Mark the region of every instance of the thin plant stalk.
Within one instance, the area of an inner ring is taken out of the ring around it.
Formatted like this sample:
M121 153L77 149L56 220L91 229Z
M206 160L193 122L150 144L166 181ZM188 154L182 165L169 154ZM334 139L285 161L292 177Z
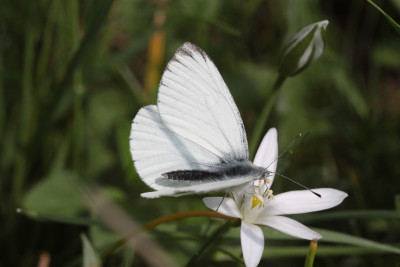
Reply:
M198 210L196 211L191 211L172 214L161 217L147 223L140 228L135 229L127 235L119 240L107 249L101 253L100 258L103 260L109 255L115 251L129 240L135 237L139 234L146 231L150 230L161 224L168 222L179 220L184 218L195 217L205 217L220 218L235 221L237 220L237 218L226 216L213 211Z
M216 240L222 235L228 231L231 225L231 223L232 222L228 221L220 227L214 231L214 232L207 240L197 253L190 259L186 266L186 267L195 266L199 258L201 257L208 247L215 243Z
M253 159L255 154L256 147L257 147L263 132L268 118L276 100L279 90L283 84L286 79L286 77L280 76L278 76L272 88L272 92L269 98L265 103L262 111L256 122L254 130L249 143L249 147L250 159Z
M310 243L309 250L308 254L306 258L305 265L303 266L308 267L312 267L314 262L316 251L318 244L317 239L312 239Z

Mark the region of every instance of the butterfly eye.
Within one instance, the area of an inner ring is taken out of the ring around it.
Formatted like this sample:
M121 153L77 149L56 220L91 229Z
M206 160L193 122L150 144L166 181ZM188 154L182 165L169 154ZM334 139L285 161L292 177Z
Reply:
M263 171L262 178L265 179L269 176L269 172L268 171L265 171L264 173Z

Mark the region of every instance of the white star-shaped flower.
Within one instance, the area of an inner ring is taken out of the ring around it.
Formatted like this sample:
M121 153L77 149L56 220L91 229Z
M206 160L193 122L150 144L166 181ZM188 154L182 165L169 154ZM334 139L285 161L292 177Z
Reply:
M261 259L264 247L264 236L262 230L258 225L268 226L289 235L307 240L318 239L322 237L320 234L310 229L304 225L290 218L280 215L289 214L298 214L323 210L331 208L339 204L347 197L346 193L335 189L327 188L311 189L316 193L321 195L321 198L317 197L308 190L291 191L273 196L270 190L273 180L277 165L278 150L276 129L270 129L264 138L257 152L254 162L255 165L266 168L271 175L267 179L257 181L239 189L233 190L232 194L234 198L210 197L202 199L207 207L227 216L239 218L242 220L241 227L241 242L244 261L247 267L253 266L257 266Z

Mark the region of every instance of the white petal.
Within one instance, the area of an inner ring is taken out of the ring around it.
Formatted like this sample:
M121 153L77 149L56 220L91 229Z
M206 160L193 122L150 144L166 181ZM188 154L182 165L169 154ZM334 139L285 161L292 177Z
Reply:
M203 201L206 206L211 209L218 212L219 213L228 216L239 218L241 218L241 215L239 210L234 200L230 198L216 197L205 197L207 198L203 198Z
M241 234L240 232L241 241L243 256L246 266L247 267L254 267L258 265L261 259L263 253L264 247L264 236L261 228L255 225L247 223L244 221L242 221L241 228Z
M253 163L258 166L269 169L267 170L274 173L269 178L272 184L277 166L278 158L278 150L277 131L275 128L271 128L264 137L258 149Z
M319 189L311 189L315 192L321 195L321 198L306 190L291 191L276 195L265 207L262 212L263 215L297 214L318 211L328 209L334 207L338 205L348 196L345 192L330 188L321 188Z
M271 216L263 218L259 217L255 223L265 225L292 236L304 239L311 240L315 238L320 239L322 236L318 233L310 229L304 225L292 219L286 217L280 216Z

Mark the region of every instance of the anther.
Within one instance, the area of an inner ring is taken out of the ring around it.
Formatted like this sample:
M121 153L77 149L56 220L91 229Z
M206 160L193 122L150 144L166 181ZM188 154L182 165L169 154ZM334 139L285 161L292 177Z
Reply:
M273 190L267 190L267 194L268 198L273 199L274 199Z

